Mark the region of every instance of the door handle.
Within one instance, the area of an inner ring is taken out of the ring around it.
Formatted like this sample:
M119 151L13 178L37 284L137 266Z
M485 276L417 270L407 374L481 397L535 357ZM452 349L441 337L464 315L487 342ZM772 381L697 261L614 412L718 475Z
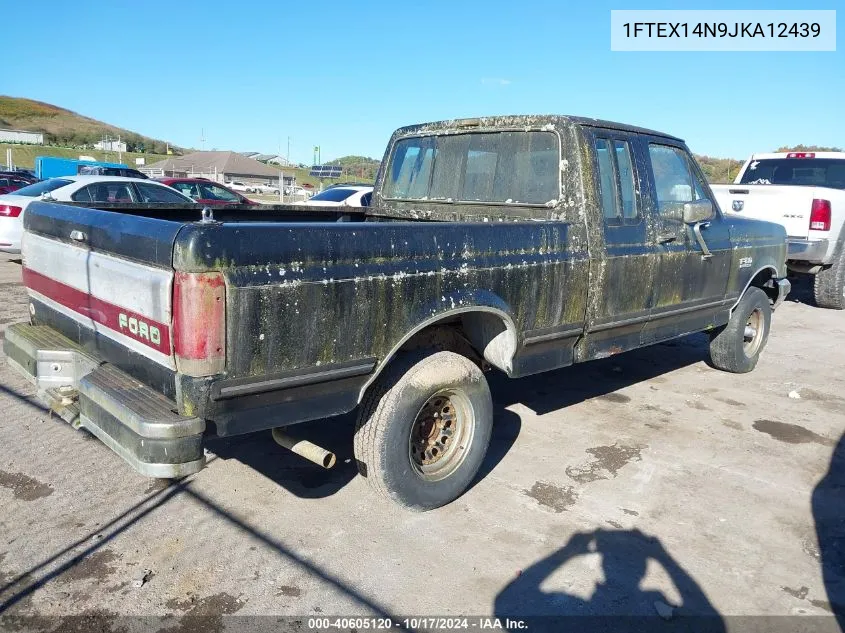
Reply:
M692 228L697 241L702 251L701 259L708 259L713 256L706 243L701 233L701 228L706 228L710 225L709 221L695 223Z
M69 236L72 240L80 242L84 242L87 238L86 234L78 229L71 231Z
M668 234L658 236L658 244L664 244L676 241L678 235Z

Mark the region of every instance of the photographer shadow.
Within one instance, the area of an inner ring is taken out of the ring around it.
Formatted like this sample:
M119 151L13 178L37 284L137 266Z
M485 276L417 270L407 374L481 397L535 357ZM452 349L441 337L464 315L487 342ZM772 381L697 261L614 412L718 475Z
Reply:
M698 585L668 553L659 541L637 530L598 530L587 533L577 533L561 548L528 568L502 589L495 599L494 612L501 620L519 618L527 622L531 631L561 631L577 625L577 631L639 631L674 630L720 632L727 631L724 622ZM576 557L600 554L604 580L596 583L594 593L587 599L561 591L543 591L541 586L547 578ZM681 597L681 604L674 604L661 590L645 590L640 587L645 578L649 558L662 566Z

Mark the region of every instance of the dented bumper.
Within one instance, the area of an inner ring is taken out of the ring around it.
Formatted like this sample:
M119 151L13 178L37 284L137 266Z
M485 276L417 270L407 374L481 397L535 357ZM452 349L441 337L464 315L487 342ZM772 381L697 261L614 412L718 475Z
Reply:
M36 385L38 398L47 406L75 428L85 428L144 475L161 478L178 478L197 472L204 466L203 436L206 426L202 419L177 415L175 403L112 365L104 362L50 327L16 323L5 331L4 351L9 363Z

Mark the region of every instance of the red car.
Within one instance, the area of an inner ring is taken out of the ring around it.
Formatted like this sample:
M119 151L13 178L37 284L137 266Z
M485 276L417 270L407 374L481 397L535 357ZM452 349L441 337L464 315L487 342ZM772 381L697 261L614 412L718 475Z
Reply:
M30 180L22 178L12 175L0 174L0 194L4 194L11 193L17 190L32 184Z
M156 180L192 198L200 204L215 205L246 204L250 205L257 204L239 193L212 181L201 178L157 178Z

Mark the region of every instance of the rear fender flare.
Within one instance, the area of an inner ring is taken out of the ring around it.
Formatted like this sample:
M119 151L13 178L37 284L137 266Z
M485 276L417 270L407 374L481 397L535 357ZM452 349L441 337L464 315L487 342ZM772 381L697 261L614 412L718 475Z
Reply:
M498 322L504 329L489 338L486 346L479 345L479 341L484 338L483 333L478 332L478 337L469 336L471 343L476 347L486 347L478 350L488 362L507 373L511 372L513 359L517 350L518 338L518 331L510 310L500 298L492 293L458 291L442 295L439 301L420 311L427 315L395 343L360 390L357 402L362 401L367 390L407 342L424 329L456 317L466 318L477 316L476 322Z

